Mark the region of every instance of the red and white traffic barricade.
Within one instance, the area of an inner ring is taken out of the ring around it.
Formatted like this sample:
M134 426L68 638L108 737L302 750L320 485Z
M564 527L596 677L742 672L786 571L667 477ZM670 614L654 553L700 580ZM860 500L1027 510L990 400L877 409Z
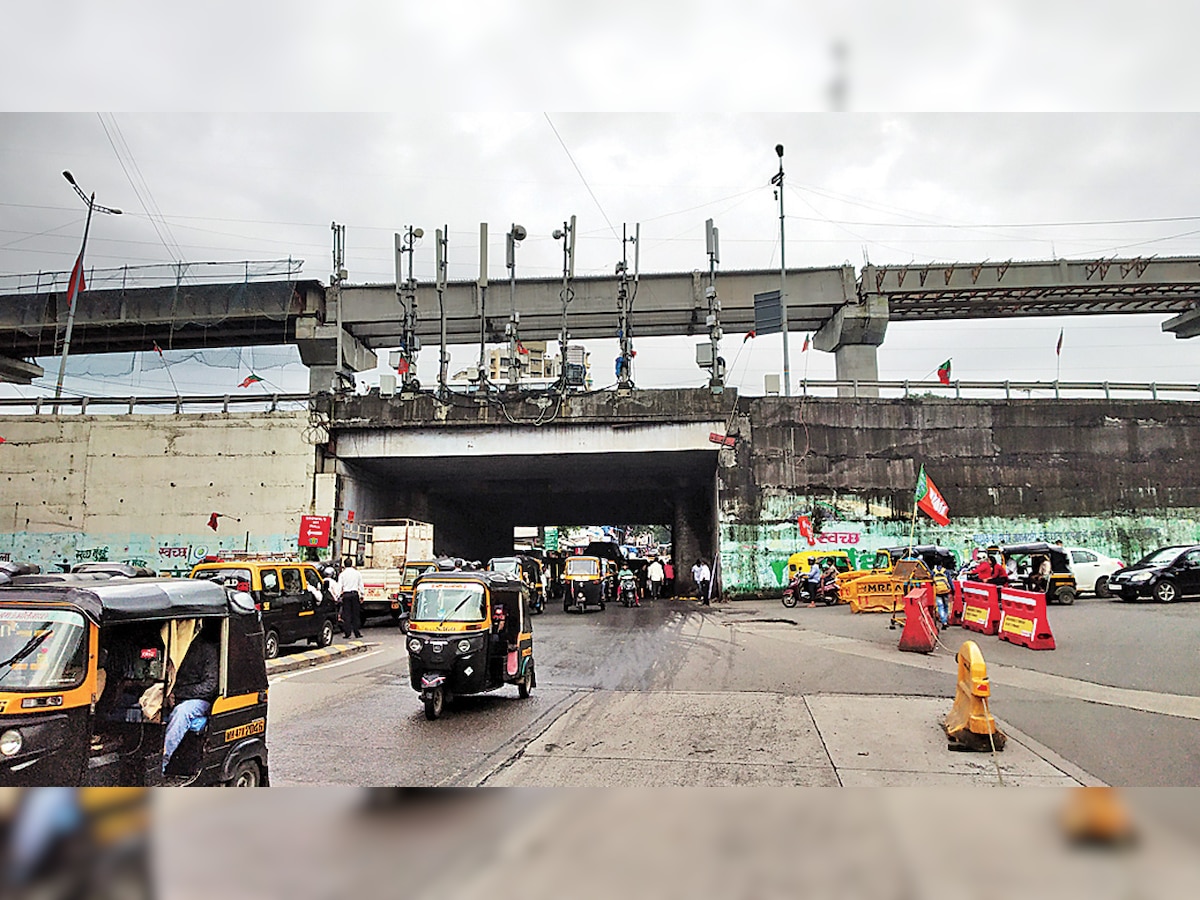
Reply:
M932 582L915 588L904 595L905 617L904 629L900 638L898 649L905 651L931 653L935 648L938 631L937 627L935 590Z
M996 635L999 627L1000 617L1000 609L998 596L1000 588L996 585L979 582L966 581L962 583L962 627L987 635Z
M952 592L952 600L947 624L951 626L961 626L964 606L964 601L962 588L964 583L957 579L951 580Z
M1001 614L999 629L999 638L1034 650L1055 649L1056 644L1048 622L1045 593L1028 591L1005 587L999 591Z

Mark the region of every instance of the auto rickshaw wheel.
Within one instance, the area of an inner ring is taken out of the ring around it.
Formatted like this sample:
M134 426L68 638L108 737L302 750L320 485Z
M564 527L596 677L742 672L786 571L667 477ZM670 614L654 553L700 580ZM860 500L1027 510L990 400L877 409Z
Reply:
M1075 602L1076 596L1075 590L1071 588L1062 588L1057 593L1057 602L1062 605L1071 605Z
M430 690L424 700L424 713L426 718L431 721L436 720L441 714L444 708L445 695L442 687L437 687Z
M256 762L252 760L243 760L234 770L225 786L243 788L260 786L261 780L261 772Z
M266 659L274 659L278 656L279 650L279 637L277 632L273 629L267 631L264 642L264 654Z

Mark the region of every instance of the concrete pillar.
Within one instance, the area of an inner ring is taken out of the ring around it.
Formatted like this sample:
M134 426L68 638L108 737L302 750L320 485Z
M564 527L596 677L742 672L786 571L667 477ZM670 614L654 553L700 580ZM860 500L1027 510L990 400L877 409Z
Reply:
M813 345L818 350L835 353L836 379L843 381L878 381L877 347L883 343L889 316L888 301L884 296L869 296L860 302L845 304L814 336ZM878 397L878 388L858 388L858 397ZM838 396L852 397L855 393L853 385L838 389Z
M672 556L675 566L675 590L677 595L695 592L696 586L691 576L691 569L697 558L702 557L708 561L711 569L714 555L719 548L714 544L712 507L710 498L711 490L693 484L677 491L674 500L674 515L672 535Z
M310 368L310 393L335 392L343 388L342 381L348 380L349 385L353 386L353 373L373 369L378 365L375 353L344 329L340 329L341 360L338 359L339 329L336 324L323 324L311 317L301 317L296 320L295 342L299 350L302 362Z

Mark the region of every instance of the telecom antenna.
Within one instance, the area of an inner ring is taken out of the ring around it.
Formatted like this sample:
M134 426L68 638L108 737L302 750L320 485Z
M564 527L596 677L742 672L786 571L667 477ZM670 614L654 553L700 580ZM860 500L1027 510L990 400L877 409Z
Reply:
M617 264L616 271L618 278L617 308L618 312L618 335L620 351L616 364L617 391L625 396L634 388L632 360L636 354L632 344L631 322L632 304L636 292L639 225L636 225L634 237L629 237L625 225L622 234L622 260ZM631 242L634 246L635 269L631 278L628 267L628 246Z
M563 395L567 392L570 386L583 386L586 378L586 363L582 357L575 363L568 363L569 352L568 307L574 296L572 284L574 275L576 216L571 215L569 222L564 222L562 228L554 230L552 237L563 242L563 285L559 292L562 305L562 317L559 341L560 345L561 382Z
M333 308L336 327L335 349L336 357L332 386L334 391L353 390L355 385L353 375L344 371L342 298L341 291L342 283L348 276L345 266L345 226L332 221L331 228L333 236L333 273L330 281L331 287L330 298Z
M515 389L519 385L521 368L520 357L525 351L519 339L519 314L516 308L515 297L515 280L516 246L527 237L527 231L523 226L513 223L506 237L506 265L509 271L510 295L510 318L504 330L508 339L508 381L511 388Z
M486 294L488 283L488 223L481 223L479 244L480 248L480 265L477 285L479 292L480 340L480 346L478 366L474 381L481 386L486 385Z
M720 320L720 303L717 293L715 280L716 268L719 263L719 230L714 226L712 218L706 221L706 248L709 259L709 283L705 291L709 309L705 324L709 330L709 343L697 345L697 365L710 370L709 388L715 394L722 394L724 387L725 363L719 354L719 345L722 335Z
M447 324L444 297L447 287L448 226L444 224L442 229L438 229L435 234L436 252L436 286L439 308L439 396L444 397L448 390L447 381L449 358L447 344Z
M394 235L397 296L402 308L402 343L397 373L401 376L402 398L410 399L419 386L416 376L416 357L421 345L416 330L417 306L417 283L413 275L413 254L416 241L424 236L423 229L408 226L405 231ZM404 256L407 256L408 272L407 278L403 277Z

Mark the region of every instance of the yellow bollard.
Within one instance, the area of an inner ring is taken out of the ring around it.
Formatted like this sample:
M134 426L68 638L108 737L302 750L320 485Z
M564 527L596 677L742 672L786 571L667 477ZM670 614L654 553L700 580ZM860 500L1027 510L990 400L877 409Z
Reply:
M1079 787L1071 792L1062 814L1062 825L1069 839L1077 843L1113 846L1129 845L1135 843L1137 836L1132 817L1114 789L1110 787Z
M956 656L958 667L957 689L954 704L944 723L944 728L950 741L950 749L985 751L1003 749L1006 737L998 728L987 707L990 691L985 662L978 646L973 640L964 641Z

